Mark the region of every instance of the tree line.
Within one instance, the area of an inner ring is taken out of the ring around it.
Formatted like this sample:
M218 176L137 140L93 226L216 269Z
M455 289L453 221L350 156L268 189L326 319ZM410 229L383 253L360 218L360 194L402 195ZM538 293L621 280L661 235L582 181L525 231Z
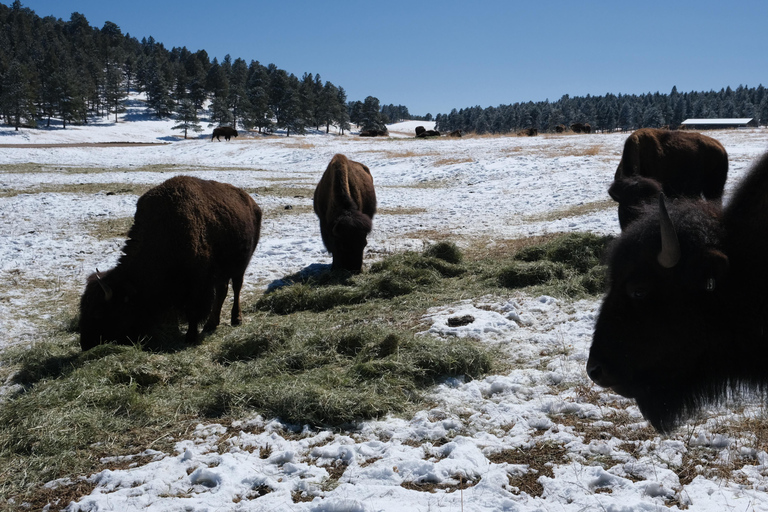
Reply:
M569 126L573 123L589 123L596 131L631 131L645 127L677 127L687 118L756 118L761 125L768 125L768 95L763 85L753 88L740 86L734 90L728 87L719 91L679 93L674 86L669 94L614 95L575 97L565 95L557 101L529 102L483 108L479 106L457 110L453 109L449 114L439 114L435 117L437 130L450 132L459 129L466 132L485 133L509 133L531 128L546 132L555 130L558 125Z
M214 57L212 61L204 49L193 53L184 47L168 49L151 37L140 40L123 33L115 23L106 22L101 29L90 26L84 15L74 12L68 22L50 16L42 18L16 0L10 7L0 3L0 118L17 129L21 126L36 126L39 121L49 126L53 117L64 125L88 123L89 115L107 116L124 112L130 89L145 92L148 108L159 118L174 118L178 120L177 129L201 131L200 116L205 110L211 125L226 125L262 132L284 129L287 134L300 133L311 127L328 132L332 125L342 131L350 129L350 115L354 107L365 112L364 121L376 124L389 120L382 112L377 98L368 97L365 102L348 102L344 88L322 80L319 74L306 73L300 78L272 64L265 66L254 60L233 59L228 55L220 62ZM401 116L407 114L407 108L389 106Z
M344 88L322 80L319 74L306 73L300 78L277 67L227 56L220 62L202 50L193 53L184 47L168 49L151 37L137 40L109 21L100 29L90 25L84 15L74 12L68 22L50 16L42 18L16 0L10 7L0 3L0 119L11 126L36 126L39 121L49 126L53 117L66 125L88 123L89 116L124 113L130 89L145 92L149 110L160 118L177 118L176 129L201 131L200 118L204 112L211 125L226 125L267 133L283 128L287 135L304 133L308 128L349 130L352 122L364 130L386 130L385 124L411 119L431 121L433 116L413 116L404 105L380 105L378 99L369 95L364 101L348 101ZM508 133L530 128L552 132L559 124L588 123L597 131L632 130L643 127L677 126L687 118L757 118L760 124L768 124L768 95L762 85L755 88L741 86L718 91L679 93L675 86L669 94L615 95L572 97L565 95L557 101L527 102L483 108L476 106L436 115L436 128L443 132Z

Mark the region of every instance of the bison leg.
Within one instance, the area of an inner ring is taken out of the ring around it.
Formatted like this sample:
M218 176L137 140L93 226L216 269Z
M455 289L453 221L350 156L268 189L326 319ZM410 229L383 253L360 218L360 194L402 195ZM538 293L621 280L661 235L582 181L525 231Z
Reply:
M231 313L231 325L236 326L242 324L242 315L240 303L240 294L244 279L244 275L240 275L232 278L233 298L234 301Z
M224 301L226 297L229 279L220 279L215 283L214 292L214 297L213 306L211 310L206 323L203 329L204 332L211 332L216 329L220 322L221 309L222 309Z

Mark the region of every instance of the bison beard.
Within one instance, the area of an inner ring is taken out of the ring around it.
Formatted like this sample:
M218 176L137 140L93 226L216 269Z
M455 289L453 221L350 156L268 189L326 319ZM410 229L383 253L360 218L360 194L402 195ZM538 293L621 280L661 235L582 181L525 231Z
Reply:
M219 323L221 309L231 279L234 296L231 321L234 326L242 322L239 297L244 275L259 238L262 211L247 193L231 185L179 175L150 190L139 198L133 224L117 266L109 271L89 276L80 304L80 340L82 350L88 350L105 341L134 342L152 333L155 328L179 314L185 317L189 325L186 337L187 342L196 343L198 339L198 325L205 320L204 331L213 331Z
M747 392L765 392L768 387L768 371L764 365L768 354L768 266L763 262L768 249L768 158L766 154L749 172L724 210L707 201L680 199L669 204L662 195L658 206L648 206L638 220L631 224L612 245L608 262L610 286L597 320L587 367L588 374L594 383L636 400L644 416L660 431L668 431L706 405L723 402L730 396Z
M372 229L372 219L376 210L376 197L371 174L367 166L347 159L344 155L337 154L331 160L314 193L314 210L319 219L322 238L325 246L333 257L332 269L343 269L353 272L361 272L364 248L367 244L367 236Z

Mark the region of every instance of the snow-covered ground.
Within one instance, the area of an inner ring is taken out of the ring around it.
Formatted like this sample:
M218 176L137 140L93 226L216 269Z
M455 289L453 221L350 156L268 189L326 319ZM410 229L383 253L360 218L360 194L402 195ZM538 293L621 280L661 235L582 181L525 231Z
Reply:
M712 411L666 438L651 432L632 402L592 386L584 372L598 301L573 302L512 292L441 305L424 315L425 336L471 336L510 351L521 364L510 372L474 381L449 380L434 389L432 408L408 417L366 422L351 432L313 431L290 435L278 420L256 416L232 425L201 424L189 439L179 441L173 453L148 452L137 454L135 467L82 476L98 484L92 493L69 506L69 511L212 511L217 510L322 511L626 511L688 508L695 511L768 510L768 456L749 435L724 434L722 425L763 414L758 405ZM88 273L115 265L123 239L98 240L89 229L94 223L133 216L137 195L99 193L99 184L158 184L174 174L189 174L262 191L254 196L265 212L262 237L246 276L247 286L260 291L272 281L314 263L329 263L311 207L311 192L335 152L370 166L380 202L367 252L369 260L403 249L421 249L425 242L447 233L460 244L494 244L503 240L553 232L582 231L618 234L616 208L605 201L626 134L559 135L417 139L411 135L418 124L432 129L432 123L408 122L392 125L387 139L320 133L292 137L243 135L229 142L211 142L208 135L183 140L171 128L173 122L142 119L139 111L130 111L125 117L139 120L50 129L0 130L0 347L43 340L55 319L35 313L37 305L80 293ZM768 131L758 129L712 132L730 153L728 192L754 159L768 148ZM515 462L517 453L528 450L546 452L546 465L533 469ZM707 463L734 461L732 474L707 474ZM522 475L538 470L539 492L520 487ZM469 326L448 327L447 317L468 314L476 318ZM148 142L160 145L81 146L93 142ZM69 192L68 185L95 185L89 194ZM694 479L680 477L686 464L698 468ZM275 196L265 187L284 190Z

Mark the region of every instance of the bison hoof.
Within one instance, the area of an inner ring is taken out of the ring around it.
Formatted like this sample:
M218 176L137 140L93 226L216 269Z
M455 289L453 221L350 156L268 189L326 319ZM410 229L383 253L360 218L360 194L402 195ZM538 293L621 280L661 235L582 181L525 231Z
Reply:
M231 320L231 325L234 326L238 326L242 324L242 317L233 317Z
M218 328L218 323L209 323L211 324L206 323L203 328L203 332L209 333L214 331Z

